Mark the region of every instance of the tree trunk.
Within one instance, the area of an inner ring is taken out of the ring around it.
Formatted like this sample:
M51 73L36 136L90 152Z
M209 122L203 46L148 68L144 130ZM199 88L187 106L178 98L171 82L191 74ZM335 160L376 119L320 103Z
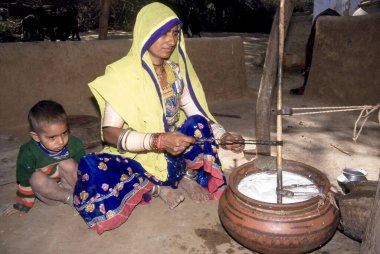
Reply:
M278 16L279 9L274 18L268 43L263 71L256 106L256 139L270 141L271 121L271 109L275 84L277 77L278 60L279 54L278 50L279 40ZM285 39L287 30L294 8L294 0L289 1L286 1L284 15L284 21L285 25L284 30ZM270 146L257 145L257 153L264 155L270 155Z
M111 1L113 0L101 0L101 8L99 20L99 39L101 40L105 40L107 39L108 27L108 23L110 11Z

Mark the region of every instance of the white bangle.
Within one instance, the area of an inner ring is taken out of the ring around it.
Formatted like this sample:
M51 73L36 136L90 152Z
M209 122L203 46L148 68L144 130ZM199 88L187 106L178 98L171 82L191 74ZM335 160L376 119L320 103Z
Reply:
M215 123L211 123L210 126L214 135L214 137L216 141L216 142L219 146L220 141L222 137L226 132L226 131L222 125Z
M152 150L151 141L152 133L146 133L140 132L133 130L130 131L130 132L125 135L124 142L122 143L124 146L124 150L135 153L138 152L150 151Z

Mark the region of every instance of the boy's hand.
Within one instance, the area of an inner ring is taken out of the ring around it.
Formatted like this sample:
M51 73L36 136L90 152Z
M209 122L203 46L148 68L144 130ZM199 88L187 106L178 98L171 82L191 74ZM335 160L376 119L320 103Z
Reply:
M25 215L27 213L23 212L22 212L14 208L13 209L13 204L4 204L6 205L1 205L0 212L0 216L10 216L14 214L18 214L21 217Z

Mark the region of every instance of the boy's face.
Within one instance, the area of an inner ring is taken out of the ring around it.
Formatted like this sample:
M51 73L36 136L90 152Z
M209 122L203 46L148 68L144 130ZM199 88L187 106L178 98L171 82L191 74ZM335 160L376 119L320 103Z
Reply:
M58 152L60 151L67 145L69 136L68 127L66 123L55 123L51 124L47 124L40 129L42 130L37 133L35 132L30 132L30 136L37 142L40 142L48 151L53 152Z

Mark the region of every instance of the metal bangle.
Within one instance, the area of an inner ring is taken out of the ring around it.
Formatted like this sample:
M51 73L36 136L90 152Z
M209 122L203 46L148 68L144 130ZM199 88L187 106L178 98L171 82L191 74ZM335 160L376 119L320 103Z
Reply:
M186 170L185 176L183 176L191 180L195 180L197 178L198 172L195 170Z
M127 130L128 129L124 129L120 134L116 143L116 147L118 152L121 154L125 153L127 151L122 150L122 148L121 143L124 136Z
M69 203L69 202L71 198L72 194L70 193L69 192L64 202L62 203L67 204L71 205Z
M125 154L127 151L128 150L124 150L122 145L122 141L124 137L128 131L133 130L130 128L126 128L128 129L124 129L119 136L116 144L117 151L121 154Z
M159 196L159 192L160 190L159 185L155 185L152 189L150 195L151 193L151 196L156 198L157 197Z

